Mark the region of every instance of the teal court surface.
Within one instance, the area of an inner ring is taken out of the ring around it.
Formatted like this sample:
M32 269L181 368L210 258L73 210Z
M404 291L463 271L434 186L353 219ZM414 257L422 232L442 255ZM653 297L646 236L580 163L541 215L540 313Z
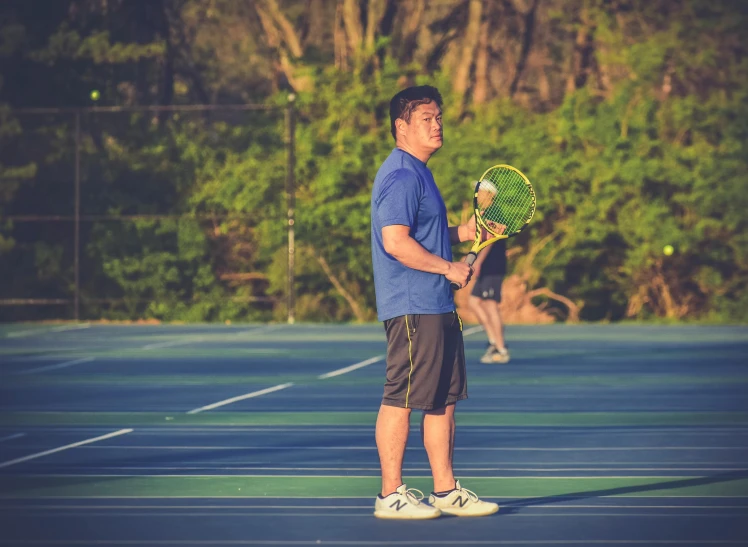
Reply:
M497 514L480 519L446 517L422 522L382 521L371 516L380 484L374 427L384 379L385 336L381 325L210 325L158 326L77 324L0 326L0 545L99 546L369 545L680 546L747 545L748 533L748 326L564 325L507 327L512 359L508 365L479 365L486 337L477 327L465 326L470 398L458 404L455 468L463 486L502 506ZM418 431L419 414L415 412L405 463L405 481L428 495L432 488L427 460Z

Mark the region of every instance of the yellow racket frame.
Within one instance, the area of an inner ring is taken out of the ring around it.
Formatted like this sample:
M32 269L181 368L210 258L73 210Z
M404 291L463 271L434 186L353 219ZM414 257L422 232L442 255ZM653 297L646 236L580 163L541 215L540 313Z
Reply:
M527 177L515 167L505 164L498 164L487 169L476 184L474 192L473 203L474 213L476 221L476 233L475 240L465 260L467 264L472 265L481 250L500 240L515 236L527 227L534 215L536 207L536 202L535 193L531 183ZM532 209L527 219L521 228L509 234L497 234L494 228L490 227L482 217L478 202L479 191L481 182L485 180L487 175L493 170L499 168L507 169L514 172L520 176L527 186L532 196ZM492 237L481 242L482 236L481 228L486 230Z

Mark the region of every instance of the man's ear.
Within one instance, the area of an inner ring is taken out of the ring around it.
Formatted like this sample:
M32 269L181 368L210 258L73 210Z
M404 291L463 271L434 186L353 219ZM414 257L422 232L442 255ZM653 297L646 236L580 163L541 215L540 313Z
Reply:
M399 134L403 134L406 132L407 128L407 122L401 118L397 118L395 121L396 132Z

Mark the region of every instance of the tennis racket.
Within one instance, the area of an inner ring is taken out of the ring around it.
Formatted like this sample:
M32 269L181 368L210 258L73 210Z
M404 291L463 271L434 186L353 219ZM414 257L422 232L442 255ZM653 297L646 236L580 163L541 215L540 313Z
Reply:
M536 198L532 185L525 175L517 169L508 165L497 165L488 169L476 184L474 192L473 204L476 222L476 231L475 240L465 260L468 265L472 265L480 251L499 240L517 235L528 225L534 214L536 206ZM457 284L451 283L452 289L460 289ZM489 237L483 242L484 230Z

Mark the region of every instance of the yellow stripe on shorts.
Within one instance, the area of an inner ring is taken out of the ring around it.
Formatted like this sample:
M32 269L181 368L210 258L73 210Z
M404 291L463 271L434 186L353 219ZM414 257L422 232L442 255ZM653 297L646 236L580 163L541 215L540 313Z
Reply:
M411 376L413 371L412 348L412 342L410 332L407 313L405 316L406 327L409 343L409 354L410 368L408 380L408 387L406 395L405 408L409 408L409 396L411 384Z

